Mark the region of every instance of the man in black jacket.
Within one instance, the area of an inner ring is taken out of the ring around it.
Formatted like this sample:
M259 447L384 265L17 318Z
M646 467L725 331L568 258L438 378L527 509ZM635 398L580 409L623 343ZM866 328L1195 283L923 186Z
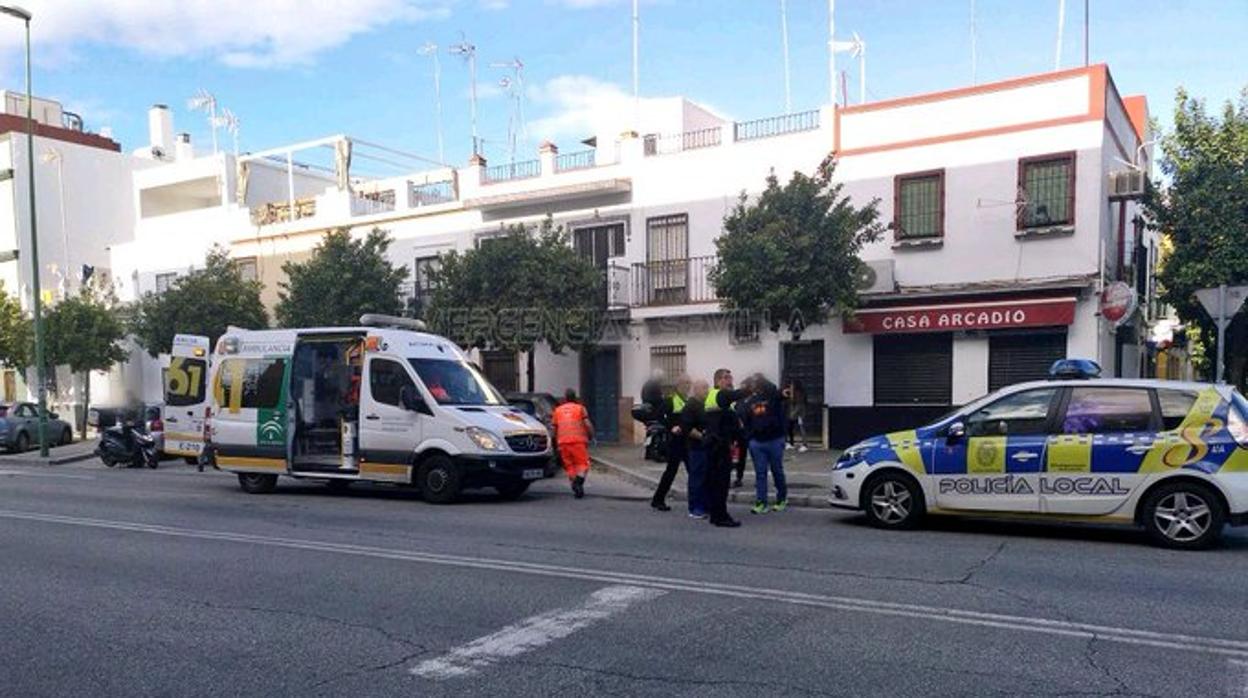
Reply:
M722 527L738 527L741 523L731 517L727 510L727 500L730 487L732 468L730 453L730 440L736 428L737 417L732 408L733 403L746 397L745 391L735 389L731 369L721 368L714 372L714 386L709 392L705 401L707 426L713 441L708 456L707 493L710 522L714 525Z
M651 507L656 510L665 512L671 510L665 501L681 465L687 458L687 439L681 424L681 416L689 400L692 385L689 376L682 375L677 379L674 391L663 403L663 425L669 434L666 446L666 466L651 501Z

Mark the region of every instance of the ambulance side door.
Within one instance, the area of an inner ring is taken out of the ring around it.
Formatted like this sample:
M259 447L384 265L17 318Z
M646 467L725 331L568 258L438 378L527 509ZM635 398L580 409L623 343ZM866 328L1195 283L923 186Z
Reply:
M419 394L407 362L393 357L369 354L364 373L360 406L360 454L365 464L360 471L377 470L374 474L389 475L379 479L395 479L400 476L400 469L411 464L415 448L421 442L424 414L404 407L402 397L405 390Z
M170 454L190 457L198 455L203 448L204 423L209 399L207 388L209 373L209 341L207 337L187 335L177 335L174 340L169 366L163 370L164 395L165 451Z

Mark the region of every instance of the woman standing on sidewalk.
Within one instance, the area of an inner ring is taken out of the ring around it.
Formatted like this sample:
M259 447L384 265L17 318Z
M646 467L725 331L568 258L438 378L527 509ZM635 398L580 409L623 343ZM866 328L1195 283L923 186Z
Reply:
M787 428L788 443L785 447L787 451L795 448L795 431L800 437L800 443L799 452L803 453L808 450L804 425L804 418L807 408L806 394L799 379L791 379L787 384L783 392L788 423Z

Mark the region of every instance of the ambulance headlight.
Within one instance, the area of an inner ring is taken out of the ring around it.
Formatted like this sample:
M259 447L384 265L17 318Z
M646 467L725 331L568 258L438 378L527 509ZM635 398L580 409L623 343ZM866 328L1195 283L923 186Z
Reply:
M506 450L505 442L499 436L488 430L478 427L469 427L464 431L471 441L479 448L485 451L501 451Z

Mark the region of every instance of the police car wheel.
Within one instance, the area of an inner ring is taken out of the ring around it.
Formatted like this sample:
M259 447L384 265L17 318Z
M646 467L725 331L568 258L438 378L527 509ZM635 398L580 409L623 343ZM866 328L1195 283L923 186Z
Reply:
M241 490L250 494L263 494L272 492L276 488L277 476L272 474L254 473L239 473L238 478Z
M1211 547L1220 537L1226 520L1226 516L1219 499L1208 487L1195 483L1181 482L1162 486L1151 492L1144 506L1142 520L1151 538L1162 546L1181 549L1201 549Z
M869 522L876 527L890 529L909 529L917 525L924 512L924 504L920 490L913 479L897 473L883 473L871 479L865 488L863 506Z
M462 485L459 469L454 466L449 457L442 455L434 455L427 459L419 470L418 485L425 501L437 504L444 504L453 502L458 498Z

